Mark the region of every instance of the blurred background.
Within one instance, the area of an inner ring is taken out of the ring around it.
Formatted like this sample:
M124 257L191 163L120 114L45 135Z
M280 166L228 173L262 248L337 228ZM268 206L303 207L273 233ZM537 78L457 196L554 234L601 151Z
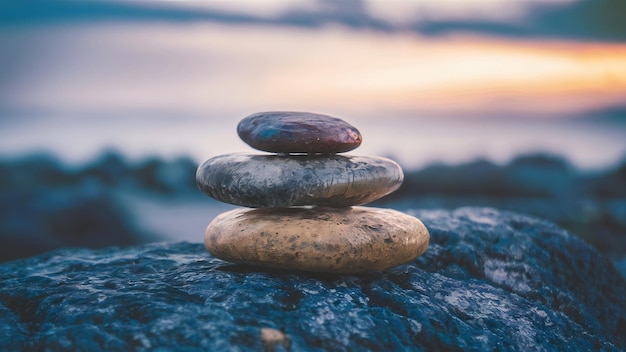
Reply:
M67 246L98 247L161 241L202 241L204 228L217 213L233 208L205 197L195 188L194 173L198 164L209 157L232 152L253 151L236 136L237 121L254 112L273 110L309 111L340 117L360 129L364 144L351 154L387 156L401 163L407 177L400 191L374 204L404 210L412 208L454 208L467 205L490 206L536 215L562 225L606 254L626 273L626 2L621 0L414 0L194 1L85 0L40 2L0 0L0 262Z

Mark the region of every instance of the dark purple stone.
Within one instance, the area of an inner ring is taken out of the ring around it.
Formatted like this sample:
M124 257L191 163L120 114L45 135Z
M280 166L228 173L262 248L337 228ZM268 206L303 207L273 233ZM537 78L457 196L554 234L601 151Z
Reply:
M325 115L302 112L261 112L249 116L240 121L237 128L239 137L246 143L257 150L279 153L319 153L323 154L347 152L356 148L361 144L362 138L360 132L353 126L340 119Z

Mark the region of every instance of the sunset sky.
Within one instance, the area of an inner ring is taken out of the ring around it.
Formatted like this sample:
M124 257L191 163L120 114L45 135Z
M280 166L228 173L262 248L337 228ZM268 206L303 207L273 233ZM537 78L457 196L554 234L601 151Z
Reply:
M576 119L626 110L626 2L615 0L493 0L333 1L329 0L289 1L207 1L203 2L87 1L46 2L36 11L20 2L0 1L0 117L6 131L31 131L31 139L6 136L0 150L8 153L27 147L29 140L42 149L53 140L34 131L36 121L46 121L41 125L100 124L94 120L107 117L115 130L150 117L150 121L206 118L216 125L236 121L253 112L267 110L305 110L335 115L360 123L385 118L429 120L454 119ZM626 154L626 145L616 145L611 158ZM109 141L113 148L120 141Z

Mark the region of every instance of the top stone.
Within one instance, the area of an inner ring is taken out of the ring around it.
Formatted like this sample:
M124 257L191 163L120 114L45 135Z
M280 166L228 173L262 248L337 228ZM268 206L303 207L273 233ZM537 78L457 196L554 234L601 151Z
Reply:
M279 153L296 153L323 154L347 152L356 148L361 144L362 138L360 133L355 127L340 119L325 115L301 112L261 112L249 116L240 121L237 128L238 135L245 143L258 150Z

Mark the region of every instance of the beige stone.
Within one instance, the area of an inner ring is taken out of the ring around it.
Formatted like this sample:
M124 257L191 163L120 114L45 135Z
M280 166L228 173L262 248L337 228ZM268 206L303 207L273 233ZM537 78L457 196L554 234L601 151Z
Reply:
M429 239L429 232L419 219L394 210L367 207L337 208L266 208L256 209L240 208L220 214L207 227L204 239L205 247L214 257L233 262L319 272L352 273L383 270L412 261L427 250Z
M263 343L265 351L290 350L291 345L291 341L290 337L279 330L265 327L260 329L261 339Z

